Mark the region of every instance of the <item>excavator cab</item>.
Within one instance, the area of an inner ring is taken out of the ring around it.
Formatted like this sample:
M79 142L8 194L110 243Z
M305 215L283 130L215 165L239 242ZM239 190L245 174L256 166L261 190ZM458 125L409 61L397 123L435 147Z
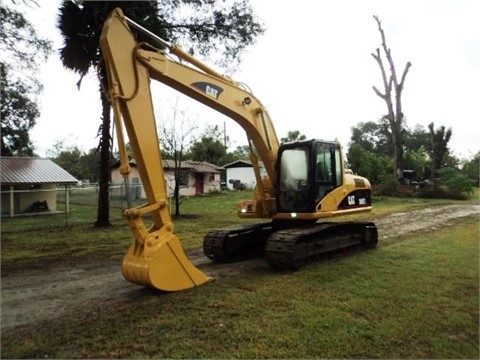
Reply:
M275 168L276 180L276 187L277 213L282 214L302 214L301 218L305 219L309 217L320 218L325 213L330 214L335 211L371 209L370 185L367 179L345 172L342 149L341 145L335 141L313 140L286 143L282 144L279 149Z
M313 140L283 144L280 148L276 166L277 185L278 183L276 198L278 199L277 208L278 212L295 212L300 213L315 212L318 203L332 190L342 185L343 179L341 160L340 145L333 142L329 142Z

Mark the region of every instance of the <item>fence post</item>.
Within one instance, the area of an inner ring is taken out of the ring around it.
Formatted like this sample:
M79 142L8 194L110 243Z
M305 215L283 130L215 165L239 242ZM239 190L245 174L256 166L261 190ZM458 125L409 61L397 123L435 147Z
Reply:
M69 185L65 185L65 200L66 204L65 205L65 209L66 213L69 213L70 212L69 205Z

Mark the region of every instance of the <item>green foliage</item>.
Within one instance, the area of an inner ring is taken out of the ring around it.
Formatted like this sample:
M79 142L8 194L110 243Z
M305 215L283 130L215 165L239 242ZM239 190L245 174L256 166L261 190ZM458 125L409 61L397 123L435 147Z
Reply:
M356 174L366 177L373 184L379 184L386 176L392 172L392 159L387 156L380 156L364 149L360 144L352 144L347 153L347 159L348 167Z
M417 150L409 150L404 153L404 168L410 170L414 170L414 179L412 180L420 181L424 180L427 176L427 170L430 166L431 162L424 146L420 146Z
M236 149L232 152L230 154L232 158L232 161L239 160L250 160L250 153L251 155L250 149L248 145L244 145L242 146L237 146Z
M64 39L64 44L60 51L60 59L65 67L72 70L80 75L79 86L83 77L87 74L90 69L98 66L102 56L100 51L99 40L104 21L112 10L118 7L122 8L125 14L134 20L140 22L154 32L163 36L167 36L162 22L158 15L159 7L157 2L149 1L111 1L107 2L85 1L80 1L74 2L66 1L61 3L57 22L57 26L61 33Z
M32 156L34 147L30 139L29 132L35 125L40 113L38 106L32 95L33 89L23 82L19 80L13 81L7 74L7 70L4 66L4 64L0 64L0 69L2 84L0 91L0 97L1 139L1 156Z
M0 47L2 51L2 62L9 68L26 71L23 75L26 79L37 70L40 63L46 60L48 56L52 51L52 44L50 40L39 37L35 29L22 13L7 6L3 0L0 4L0 24L1 28L0 35ZM36 81L36 78L32 78L31 81Z
M227 154L226 148L222 142L211 137L204 136L198 141L193 143L189 150L189 158L196 161L205 161L214 164L220 165L224 165L224 160Z
M475 186L479 187L480 185L479 180L480 182L480 151L474 155L472 159L468 160L464 160L461 166L462 166L462 173L470 179L474 181L476 185Z
M41 62L46 60L52 49L51 42L38 36L36 31L26 19L23 14L6 6L4 2L0 2L0 72L1 92L0 96L1 142L1 156L32 156L34 148L29 136L29 131L35 126L36 120L40 114L37 99L38 94L42 91L43 87L36 77L36 73Z
M264 33L263 24L254 14L249 2L244 0L227 4L211 1L198 1L182 0L178 1L164 0L162 1L119 1L97 2L91 1L63 2L61 6L58 27L66 40L64 46L60 51L62 62L69 68L84 76L91 67L95 67L99 62L101 55L98 42L104 21L110 12L117 7L121 8L126 15L160 37L173 43L179 43L192 53L196 52L205 56L213 57L212 48L222 55L218 62L220 66L238 62L245 49L255 42L256 38ZM138 34L140 41L146 41L144 34Z
M59 141L54 144L53 148L46 151L49 158L76 178L80 180L84 180L88 179L92 183L97 181L99 176L99 167L100 161L97 149L91 149L86 153L82 151L76 146L70 146L66 145L65 141Z
M422 147L425 149L429 142L429 134L422 125L416 124L413 129L412 129L405 125L404 132L404 145L406 151L419 151Z
M364 149L372 153L380 155L387 155L393 156L393 148L392 148L390 135L388 131L388 126L384 122L380 121L376 122L371 121L363 123L362 122L351 128L352 132L351 139L351 143L359 145Z
M421 189L418 193L418 197L429 198L441 198L448 199L465 200L474 194L474 189L475 181L469 178L464 174L461 173L458 169L445 167L440 169L437 171L439 178L435 180L437 186Z
M412 129L403 124L404 153L403 158L403 169L413 170L414 174L413 180L420 181L433 177L438 169L445 167L460 169L464 176L472 180L479 186L479 172L480 152L475 155L473 159L461 161L450 154L448 143L452 135L451 129L446 130L443 126L435 130L432 122L426 131L423 126L417 125ZM352 129L351 141L347 153L347 163L354 171L368 178L374 185L383 182L382 187L390 194L394 194L393 190L389 191L390 185L388 179L385 175L391 173L393 169L393 156L390 136L388 131L388 127L382 119L377 122L360 123ZM448 181L448 189L445 188L436 192L429 189L422 189L422 194L430 197L437 196L458 198L469 192L470 182L464 181L463 177L455 177Z
M165 27L169 30L170 37L166 39L180 44L194 55L197 53L212 60L222 68L228 68L233 72L240 61L242 55L249 46L255 43L257 38L265 32L263 23L254 13L248 0L221 1L199 1L183 0L177 1L163 0L159 2L162 15L166 21Z
M226 139L223 133L219 130L217 125L212 127L207 127L200 139L192 143L187 154L186 158L196 161L205 161L217 165L222 166L239 159L246 160L250 160L250 151L249 146L239 146L232 152L227 152L227 148L225 144Z
M286 137L282 137L280 140L281 143L292 142L304 140L306 139L306 136L304 134L300 134L300 131L296 130L292 131L288 131L287 135Z
M435 172L444 166L445 166L445 158L449 151L448 147L448 143L452 135L451 129L446 130L444 126L441 126L435 130L433 121L428 127L430 132L429 142L427 147L432 163L433 169L432 176L434 176Z
M457 192L468 195L473 195L473 187L475 183L474 181L470 179L465 175L461 173L456 169L452 168L443 168L438 170L438 174L439 174L443 184L451 191Z

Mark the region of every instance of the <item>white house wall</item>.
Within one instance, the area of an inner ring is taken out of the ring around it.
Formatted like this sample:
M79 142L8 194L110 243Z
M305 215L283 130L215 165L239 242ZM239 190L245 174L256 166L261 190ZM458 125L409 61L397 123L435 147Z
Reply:
M203 176L203 193L206 194L213 192L217 192L221 191L220 184L220 174L204 173ZM197 194L196 183L196 176L193 172L189 174L188 181L188 186L180 186L180 196L193 196ZM167 179L166 183L169 196L173 196L174 189L175 183L175 178L173 173L166 171L165 175Z
M221 179L220 174L210 174L206 173L208 174L204 174L204 193L221 192Z
M254 172L253 167L239 167L235 168L226 168L226 176L227 186L229 190L234 190L234 186L233 181L238 180L245 185L245 188L250 190L255 188L256 184L256 180ZM266 170L262 167L260 167L260 174L262 177L267 176Z
M143 185L142 185L138 169L135 167L131 167L131 171L128 177L129 181L129 185L131 189L131 191L135 191L139 198L146 199L146 194ZM124 180L123 176L118 168L111 171L111 181L112 187L111 194L115 196L119 196L125 193L124 185Z

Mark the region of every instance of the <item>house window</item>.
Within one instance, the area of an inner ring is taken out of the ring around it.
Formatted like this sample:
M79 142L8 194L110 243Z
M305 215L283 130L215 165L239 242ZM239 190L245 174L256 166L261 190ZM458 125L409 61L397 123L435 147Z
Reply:
M188 188L189 172L188 170L180 170L179 175L179 186L187 186Z

